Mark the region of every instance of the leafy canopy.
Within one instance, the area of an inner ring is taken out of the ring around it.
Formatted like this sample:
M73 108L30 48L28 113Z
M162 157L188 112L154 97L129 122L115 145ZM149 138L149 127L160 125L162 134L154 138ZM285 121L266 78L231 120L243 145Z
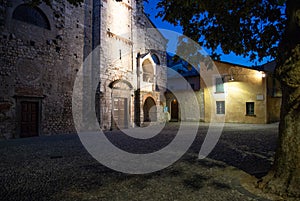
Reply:
M249 56L251 60L257 59L261 60L265 57L270 56L274 58L276 55L279 42L282 37L286 18L284 14L285 5L283 0L197 0L159 0L157 7L159 10L157 16L175 25L179 25L183 27L183 34L198 42L202 46L212 50L214 54L219 46L226 55L233 51L236 55Z

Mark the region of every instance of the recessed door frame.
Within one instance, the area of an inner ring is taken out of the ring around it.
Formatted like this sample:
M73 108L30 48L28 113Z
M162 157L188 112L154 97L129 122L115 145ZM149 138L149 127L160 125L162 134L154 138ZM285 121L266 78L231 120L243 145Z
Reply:
M131 108L131 96L133 87L132 86L128 81L124 80L115 80L109 84L109 86L111 89L111 107L110 105L111 111L111 130L116 129L116 126L114 122L114 103L115 99L124 99L124 110L125 114L124 118L126 122L125 123L125 127L128 128L130 127L131 121L131 113L132 115Z
M177 100L178 99L173 99L170 103L171 115L170 113L171 121L179 121L179 104Z
M37 136L40 136L41 134L41 128L42 120L41 122L42 116L42 98L44 97L30 97L18 96L20 97L16 97L16 116L17 122L16 120L17 127L16 125L17 130L16 135L15 133L14 138L20 138L21 136L21 126L22 116L21 118L22 112L22 102L29 102L37 104Z

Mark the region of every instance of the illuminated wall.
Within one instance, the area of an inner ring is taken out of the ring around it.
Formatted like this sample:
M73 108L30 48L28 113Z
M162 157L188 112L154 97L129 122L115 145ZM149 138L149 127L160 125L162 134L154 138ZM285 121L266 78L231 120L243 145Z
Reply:
M207 68L203 63L201 66L201 81L204 92L205 118L205 122L221 122L223 121L228 122L251 123L267 123L271 121L278 121L280 103L280 99L273 100L268 96L267 89L267 77L264 72L224 62L215 62L215 65L211 68ZM222 78L223 82L223 90L217 87L221 87L216 85L216 78Z
M120 1L112 0L102 1L101 14L102 23L101 30L101 69L100 77L101 81L100 90L101 95L100 102L101 107L100 118L100 124L103 129L110 129L115 118L113 112L123 108L117 108L117 101L123 101L127 104L124 109L128 115L122 119L126 119L128 127L134 127L139 121L143 122L143 111L144 101L149 97L153 98L156 105L161 104L161 96L162 92L156 89L156 85L162 86L162 89L166 84L166 71L165 66L166 61L164 53L167 41L149 20L143 11L143 1L139 0L126 0ZM123 93L113 84L121 81L129 85L123 88L129 91ZM160 62L160 65L156 65L152 59L154 53ZM150 65L145 72L143 66L145 59ZM135 92L139 89L139 95ZM151 31L146 30L152 27Z

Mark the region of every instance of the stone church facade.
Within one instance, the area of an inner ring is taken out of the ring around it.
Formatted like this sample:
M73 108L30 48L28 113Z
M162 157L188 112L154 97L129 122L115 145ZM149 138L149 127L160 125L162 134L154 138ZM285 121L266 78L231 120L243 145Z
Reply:
M73 87L76 76L88 55L100 46L98 68L100 79L96 93L96 113L101 129L112 129L133 127L142 125L146 122L160 121L162 109L157 106L165 106L163 95L166 84L166 64L165 49L167 41L158 30L148 28L155 28L143 12L143 1L135 0L118 1L114 0L87 0L80 7L75 7L66 2L52 4L52 8L44 4L32 7L20 0L11 1L2 1L0 8L0 39L1 43L0 58L0 138L15 138L76 132L74 126L72 114L72 99Z

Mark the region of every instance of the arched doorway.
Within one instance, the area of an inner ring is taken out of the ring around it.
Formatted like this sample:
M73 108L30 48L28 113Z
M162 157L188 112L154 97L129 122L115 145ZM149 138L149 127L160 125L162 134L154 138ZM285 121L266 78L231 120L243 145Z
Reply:
M155 102L153 98L149 97L145 100L143 108L144 118L144 122L156 122L157 120L157 110Z
M175 99L171 101L171 120L169 121L178 121L178 111L179 113L178 105L178 101Z

